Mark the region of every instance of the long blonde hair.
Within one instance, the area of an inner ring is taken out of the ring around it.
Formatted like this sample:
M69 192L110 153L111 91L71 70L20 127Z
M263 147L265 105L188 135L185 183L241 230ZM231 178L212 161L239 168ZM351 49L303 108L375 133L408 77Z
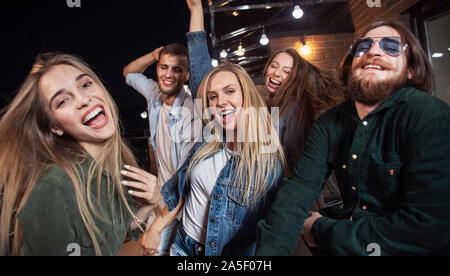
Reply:
M238 154L237 162L233 167L235 174L232 182L233 188L237 188L240 192L240 197L246 204L249 203L252 189L254 194L252 203L256 203L257 199L265 193L267 185L269 181L275 181L275 179L269 179L271 172L281 164L285 169L285 157L276 131L265 103L247 72L241 66L230 63L225 63L214 68L205 76L200 85L198 90L197 99L202 99L202 114L207 114L209 105L207 95L208 87L212 79L217 73L225 71L231 72L237 77L242 91L243 101L242 111L239 117L237 125L242 131L240 139L235 144L234 151ZM193 156L188 167L188 174L195 165L202 161L213 153L223 148L224 144L220 135L219 131L214 131L212 136L208 140ZM204 122L208 125L212 120L208 118L204 118Z
M79 212L93 243L96 255L102 255L99 246L98 237L102 238L91 214L101 218L97 213L91 200L91 184L97 175L96 182L100 188L102 172L107 170L108 174L107 186L108 198L111 203L115 195L119 195L122 201L119 208L125 207L131 214L133 213L127 201L121 182L120 170L123 162L135 166L136 162L134 156L121 137L117 108L112 98L96 74L80 59L72 55L56 53L46 53L38 56L33 67L10 104L2 113L4 113L0 121L0 202L1 206L0 225L0 255L22 255L23 231L18 219L18 214L26 202L29 194L44 171L52 166L60 166L69 176L73 183ZM54 126L54 121L48 112L39 91L39 84L42 76L54 66L61 64L70 65L89 75L105 92L107 103L111 110L111 118L116 126L116 130L113 136L104 142L100 155L90 167L88 175L83 175L80 164L89 156L75 139L67 135L60 137L51 133L51 127Z

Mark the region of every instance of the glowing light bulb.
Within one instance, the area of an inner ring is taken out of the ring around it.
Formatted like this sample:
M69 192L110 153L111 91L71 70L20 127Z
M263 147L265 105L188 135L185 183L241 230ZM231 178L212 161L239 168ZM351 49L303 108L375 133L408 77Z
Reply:
M299 5L295 5L294 9L292 14L294 18L299 19L303 16L304 12L303 11L300 7Z
M267 45L269 42L269 40L265 33L263 33L261 37L259 42L260 42L261 45Z
M305 44L305 45L302 46L300 50L303 55L307 55L309 54L311 50L310 47Z
M143 119L145 119L149 116L148 115L147 111L145 111L141 113L141 118Z
M213 67L217 67L218 65L218 60L213 58L211 61L211 63Z
M245 53L245 51L242 45L241 44L238 46L237 55L239 56L243 56Z
M220 53L220 57L222 58L226 58L228 54L226 50L224 48Z

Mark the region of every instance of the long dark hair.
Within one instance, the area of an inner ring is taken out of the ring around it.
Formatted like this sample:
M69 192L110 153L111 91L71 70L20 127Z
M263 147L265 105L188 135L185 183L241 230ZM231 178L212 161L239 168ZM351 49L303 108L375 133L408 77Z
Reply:
M386 26L393 28L399 33L403 41L408 44L406 51L407 65L409 69L412 69L413 73L413 77L407 80L407 84L425 92L430 93L432 92L434 84L434 76L431 64L419 41L411 31L401 23L395 22L387 22L381 21L373 24L366 28L361 37L363 37L370 31L379 27ZM341 63L339 71L339 76L344 85L347 85L352 66L353 58L349 51Z
M292 72L287 81L283 84L267 105L274 107L280 107L280 116L283 116L293 104L297 105L299 109L297 124L304 136L302 141L305 141L314 123L318 116L331 107L345 101L345 89L333 71L320 69L301 57L295 49L289 48L275 53L268 62L264 70L264 76L269 65L276 55L282 52L289 54L293 59L293 65Z

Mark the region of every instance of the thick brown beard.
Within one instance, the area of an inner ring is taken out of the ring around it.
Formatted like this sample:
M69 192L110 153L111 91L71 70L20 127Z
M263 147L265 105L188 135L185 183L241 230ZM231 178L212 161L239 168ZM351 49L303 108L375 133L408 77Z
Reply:
M405 69L402 73L400 78L395 79L386 81L376 82L365 80L359 77L354 76L352 72L349 77L348 86L348 92L351 99L362 103L368 105L375 105L384 101L391 93L397 89L405 86L407 82L407 70Z

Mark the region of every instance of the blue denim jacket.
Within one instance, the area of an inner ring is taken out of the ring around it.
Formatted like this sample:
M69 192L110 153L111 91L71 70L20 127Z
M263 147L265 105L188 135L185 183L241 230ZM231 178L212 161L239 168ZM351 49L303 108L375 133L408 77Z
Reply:
M193 99L195 99L197 92L199 86L203 78L213 67L211 62L211 58L208 51L207 36L205 31L199 31L195 32L190 32L186 33L190 63L189 66L190 74L190 78L189 87L191 91Z
M238 157L233 157L227 163L220 173L213 191L209 211L205 249L205 256L245 256L254 255L255 250L256 232L257 222L265 217L275 197L276 189L282 177L282 170L280 162L273 170L266 185L267 192L264 197L260 197L254 206L252 202L253 196L251 192L249 203L246 204L243 197L244 191L231 187L231 183L234 177L234 166ZM191 185L187 177L187 168L192 157L197 150L200 149L205 142L200 142L195 144L189 156L186 161L177 172L162 188L162 193L169 210L173 210L178 204L181 197L186 198L186 196L191 190ZM217 152L206 158L213 157Z
M212 199L209 209L205 255L210 256L230 255L237 256L253 255L255 250L256 226L257 221L265 217L268 210L274 200L276 188L281 179L282 170L280 163L273 171L269 179L275 178L274 185L268 186L266 196L259 199L254 207L248 206L244 203L243 192L235 188L231 188L230 185L234 175L233 166L237 161L232 158L227 163L221 172L213 190ZM206 31L199 31L186 33L190 62L190 89L195 100L198 88L204 76L213 68L208 50ZM193 155L205 142L200 142L195 144L188 158L175 175L164 185L162 192L169 210L173 210L178 204L181 197L185 197L190 191L190 185L186 175L189 163Z

